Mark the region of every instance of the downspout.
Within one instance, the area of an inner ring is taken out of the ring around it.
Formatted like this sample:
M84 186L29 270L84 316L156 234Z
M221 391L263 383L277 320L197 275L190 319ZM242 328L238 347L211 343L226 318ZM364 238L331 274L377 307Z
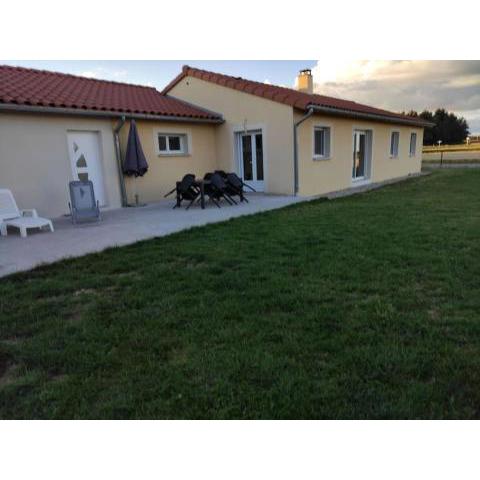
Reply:
M121 149L119 137L119 133L125 123L125 116L122 116L119 120L113 131L114 135L115 150L119 175L120 186L121 194L122 207L127 207L127 197L123 172Z
M298 130L299 125L309 118L309 117L313 115L314 111L313 107L309 107L308 112L296 122L294 124L293 134L294 136L294 193L295 197L298 194L299 186L298 158L298 140L297 138L298 134L297 130Z

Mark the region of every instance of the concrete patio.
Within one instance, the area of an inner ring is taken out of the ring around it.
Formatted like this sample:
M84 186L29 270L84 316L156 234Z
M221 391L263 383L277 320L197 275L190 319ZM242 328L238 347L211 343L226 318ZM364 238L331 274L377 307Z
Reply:
M220 209L209 203L203 211L198 205L187 211L183 208L172 209L174 202L173 198L138 208L126 208L104 212L102 221L73 226L68 216L53 220L55 232L30 230L27 238L21 239L17 229L9 229L8 237L0 237L0 277L16 272L31 269L38 265L51 263L65 258L82 256L89 253L101 251L109 247L131 244L138 241L166 235L196 226L224 221L228 219L283 207L304 200L299 197L253 194L248 195L249 203L244 203L234 206L223 205Z

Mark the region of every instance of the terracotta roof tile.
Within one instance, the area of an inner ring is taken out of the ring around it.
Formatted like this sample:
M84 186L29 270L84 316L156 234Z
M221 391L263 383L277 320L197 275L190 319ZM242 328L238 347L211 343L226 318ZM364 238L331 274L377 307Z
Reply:
M73 75L25 68L0 65L0 103L10 103L29 106L48 106L60 108L106 111L127 114L145 114L161 116L183 117L202 120L221 120L221 115L214 113L162 94L152 87L142 86L117 82L87 78Z
M315 94L310 94L293 89L244 79L207 71L187 66L183 67L181 73L165 87L162 93L166 94L179 82L187 76L198 78L213 83L288 105L294 108L306 111L309 106L326 107L346 116L354 114L364 114L387 118L393 122L396 120L414 125L424 126L429 123L421 119L415 118L347 100Z

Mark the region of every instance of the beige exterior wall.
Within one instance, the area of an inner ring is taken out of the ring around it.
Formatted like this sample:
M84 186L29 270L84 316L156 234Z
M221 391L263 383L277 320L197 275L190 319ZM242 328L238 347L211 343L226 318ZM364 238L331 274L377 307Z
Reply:
M293 194L293 122L303 116L291 107L197 79L188 77L172 89L171 95L223 114L226 121L222 125L196 123L137 121L137 128L150 169L145 176L136 180L125 178L128 200L132 203L136 190L142 202L159 201L187 172L202 176L205 172L220 169L238 171L234 140L235 131L262 129L264 137L265 191L269 193ZM121 207L121 198L112 129L115 124L112 120L51 115L0 113L0 188L11 188L20 208L36 208L41 216L56 217L68 213L68 182L73 179L66 134L70 131L98 132L100 140L101 158L107 208ZM299 195L316 195L352 187L352 141L354 128L372 130L373 142L371 180L375 182L406 175L420 171L424 129L316 115L303 122L298 130L299 162ZM164 156L158 152L158 133L186 134L189 146L188 155ZM331 127L331 157L327 160L313 160L313 130L315 125ZM393 129L400 132L399 157L394 159L389 157L390 136ZM417 132L417 148L415 157L409 157L410 132ZM120 133L122 153L125 154L129 126L127 121Z
M353 139L353 130L358 129L371 130L373 135L371 181L376 182L403 176L420 171L421 165L423 134L423 129L409 126L397 126L390 124L327 116L314 115L301 124L298 130L299 164L299 194L304 196L317 195L352 187L356 183L352 183ZM314 159L313 146L313 132L315 126L331 127L331 154L329 159ZM400 131L399 154L397 158L390 158L390 136L392 131ZM410 132L417 132L417 145L415 157L409 157ZM297 120L303 115L295 112L295 119Z
M69 212L68 204L69 198L68 183L73 177L67 142L67 132L71 130L95 132L99 133L102 166L107 208L116 208L121 206L119 178L115 155L111 121L64 116L33 114L0 113L0 188L11 188L19 208L36 208L39 214L48 217L57 217Z
M269 193L292 194L294 181L293 176L293 111L291 107L192 77L185 77L168 93L170 95L224 115L225 123L216 128L216 154L218 161L218 167L227 171L234 171L239 172L235 152L234 131L263 129L264 143L265 191Z
M126 177L125 182L128 200L133 203L136 190L141 202L153 202L163 199L164 195L175 187L176 181L180 180L186 173L192 173L199 177L218 168L215 143L215 132L218 126L214 124L171 122L137 121L137 128L144 153L149 165L149 171L142 177L134 178ZM158 149L158 133L183 134L187 136L189 146L187 155L161 155ZM120 136L123 157L125 154L129 128L129 121L122 128Z
M373 139L371 174L370 180L376 182L403 176L421 171L421 151L423 140L423 128L396 126L391 124L325 116L315 115L300 125L298 132L299 174L299 194L305 196L316 195L352 187L353 130L358 129L372 130ZM262 128L264 133L266 191L272 193L293 194L293 123L304 115L288 106L192 77L185 77L168 94L220 113L224 115L225 123L216 129L216 153L219 168L238 171L234 150L234 132L237 130ZM329 160L313 160L313 129L315 125L329 126L331 130L331 156ZM390 159L390 135L392 130L400 131L399 157ZM410 132L417 132L417 148L415 157L409 157Z

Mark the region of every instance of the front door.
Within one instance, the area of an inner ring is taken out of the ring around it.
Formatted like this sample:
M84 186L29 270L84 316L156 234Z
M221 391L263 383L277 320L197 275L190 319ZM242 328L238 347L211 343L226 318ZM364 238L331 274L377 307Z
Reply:
M367 146L367 135L366 131L357 130L354 132L353 145L353 161L352 180L360 180L366 177Z
M100 151L99 135L95 132L84 132L77 131L68 133L68 144L72 170L74 180L86 181L88 180L92 181L94 187L95 197L99 202L100 206L104 206L106 203L104 182Z
M261 131L254 131L240 134L240 173L246 183L252 186L255 190L260 192L264 191L264 165L263 136Z

